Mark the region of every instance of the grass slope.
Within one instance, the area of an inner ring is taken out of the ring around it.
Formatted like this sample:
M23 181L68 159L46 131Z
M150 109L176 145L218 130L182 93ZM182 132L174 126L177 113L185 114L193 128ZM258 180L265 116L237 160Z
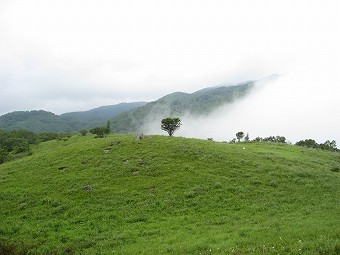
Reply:
M0 165L0 250L2 254L340 254L340 189L340 154L287 145L265 143L231 144L173 137L151 136L137 142L132 135L112 135L103 139L75 136L66 141L52 141L41 144L33 149L33 155L28 157ZM92 190L84 191L85 185L91 185ZM103 150L111 150L107 155Z

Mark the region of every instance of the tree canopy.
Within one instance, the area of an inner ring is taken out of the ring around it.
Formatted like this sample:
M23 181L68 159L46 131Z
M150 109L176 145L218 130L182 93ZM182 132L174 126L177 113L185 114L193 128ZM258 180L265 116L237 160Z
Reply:
M173 133L180 128L181 124L181 122L180 118L172 118L168 117L170 118L166 118L161 121L161 129L168 132L169 136L173 136Z
M244 136L244 132L240 131L241 132L236 133L236 137L239 143L243 138Z

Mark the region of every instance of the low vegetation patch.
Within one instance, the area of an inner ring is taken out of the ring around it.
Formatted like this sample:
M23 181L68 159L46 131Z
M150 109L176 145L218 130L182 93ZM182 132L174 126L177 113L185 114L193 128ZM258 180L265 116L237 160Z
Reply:
M43 133L37 134L30 131L24 130L18 130L8 131L0 130L0 164L10 160L26 156L32 154L31 147L33 145L52 140L57 140L55 139L66 141L70 136L70 134L62 133Z

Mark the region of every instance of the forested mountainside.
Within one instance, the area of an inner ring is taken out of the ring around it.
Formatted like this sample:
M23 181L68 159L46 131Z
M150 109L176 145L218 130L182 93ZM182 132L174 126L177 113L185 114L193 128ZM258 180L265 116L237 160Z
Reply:
M52 132L76 132L82 129L90 129L97 126L104 125L109 119L112 124L112 132L119 133L130 133L137 132L147 119L147 117L154 115L159 116L160 118L168 116L181 116L186 113L197 115L208 114L215 109L225 104L231 103L247 95L254 85L253 81L243 83L232 86L222 86L206 88L190 94L187 93L177 92L167 95L155 101L148 103L144 102L124 103L108 106L104 106L87 111L81 112L72 112L59 115L42 110L24 111L19 111L13 112L0 116L0 129L7 130L16 130L23 129L37 133Z

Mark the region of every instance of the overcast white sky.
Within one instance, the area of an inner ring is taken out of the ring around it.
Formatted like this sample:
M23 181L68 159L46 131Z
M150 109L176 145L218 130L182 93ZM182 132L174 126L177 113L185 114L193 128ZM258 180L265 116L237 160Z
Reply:
M325 126L330 125L339 132L340 122L338 113L340 92L339 86L340 58L340 1L336 0L183 0L164 1L160 0L48 0L0 0L0 115L15 110L45 109L58 114L65 112L82 110L126 101L155 100L164 95L176 91L191 92L206 87L224 83L258 78L274 73L287 74L268 88L254 104L258 110L270 115L295 116L286 119L296 120L303 115L303 121L309 118L319 119Z

